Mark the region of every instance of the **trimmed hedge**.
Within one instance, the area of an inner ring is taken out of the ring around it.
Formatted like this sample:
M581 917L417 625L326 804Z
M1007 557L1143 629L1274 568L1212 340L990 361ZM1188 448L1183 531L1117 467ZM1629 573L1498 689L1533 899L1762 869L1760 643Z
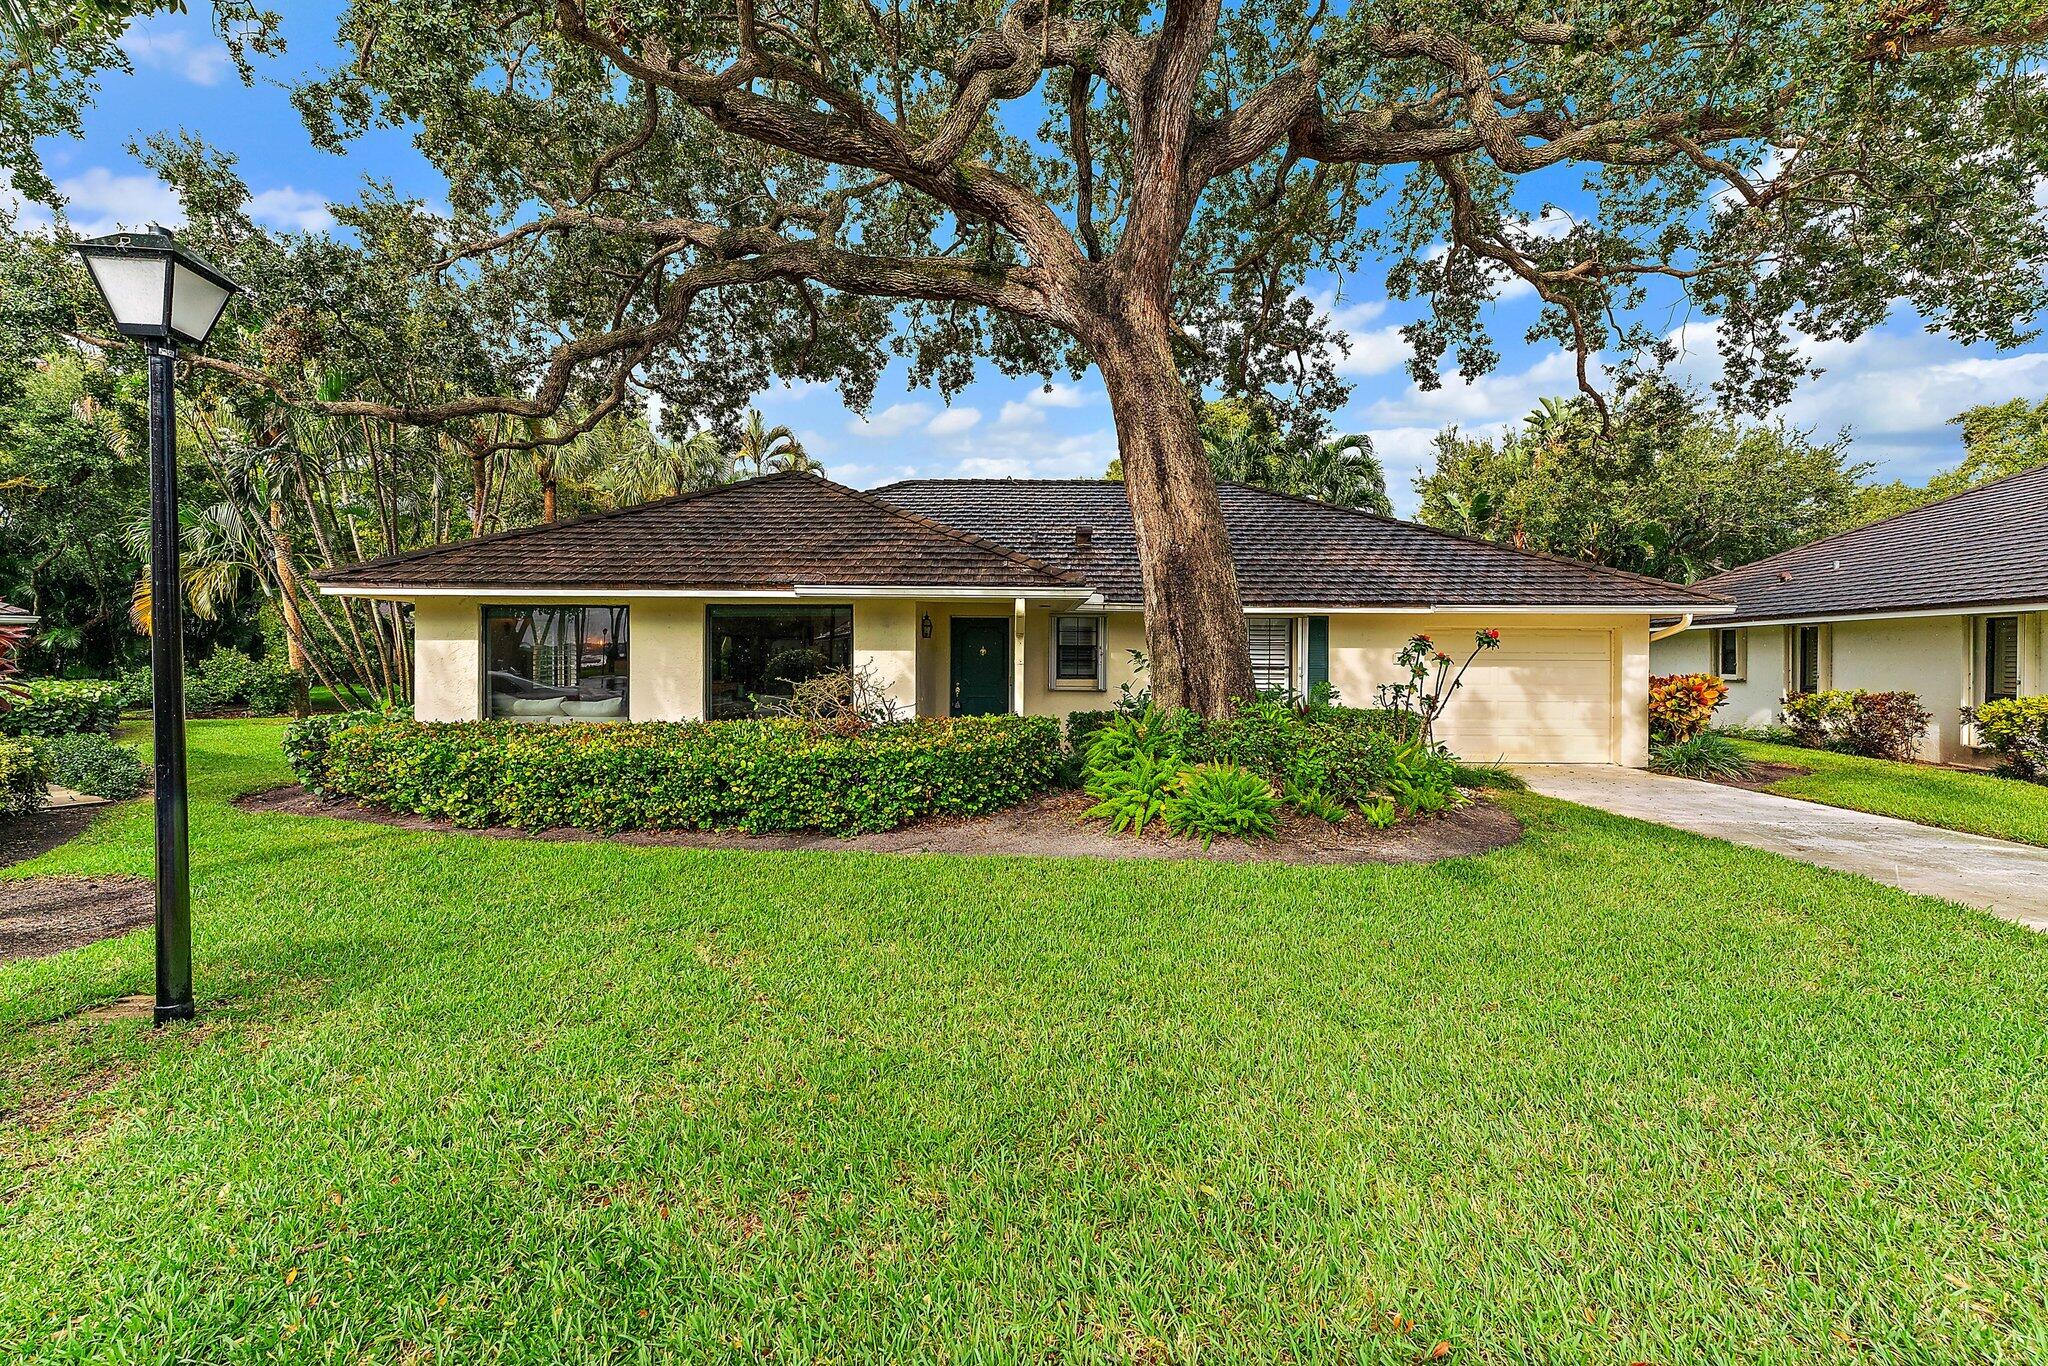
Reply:
M2048 696L2028 696L1988 702L1975 709L1972 717L1985 744L2002 756L2001 772L2031 782L2048 784Z
M0 819L40 810L46 801L46 781L39 756L33 744L23 739L0 738Z
M851 833L889 829L928 816L982 814L1015 804L1051 785L1060 759L1059 724L1051 718L1002 716L904 722L838 737L790 720L625 723L599 726L541 726L504 722L419 723L357 716L314 718L287 728L286 758L308 788L469 827L582 828L604 832L649 829L732 829L752 833L811 830Z
M116 684L94 680L41 679L14 684L9 707L0 713L0 735L19 737L50 737L92 732L111 735L118 724L120 712L120 691Z
M47 781L86 795L113 800L126 800L137 795L144 787L144 772L138 751L101 734L90 732L66 736L39 738L32 741L43 766Z

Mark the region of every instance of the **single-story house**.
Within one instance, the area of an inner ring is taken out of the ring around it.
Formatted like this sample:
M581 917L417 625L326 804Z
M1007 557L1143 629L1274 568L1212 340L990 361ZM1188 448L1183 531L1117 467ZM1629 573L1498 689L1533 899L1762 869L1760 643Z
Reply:
M1131 652L1143 648L1142 592L1132 519L1121 484L1100 480L913 480L863 493L808 474L779 474L628 508L327 570L317 577L323 592L410 602L416 640L415 711L419 719L689 719L748 715L756 695L788 692L787 680L829 665L869 668L908 715L935 716L1005 712L1054 715L1107 708L1136 676ZM1259 685L1302 692L1325 679L1350 703L1371 705L1378 686L1400 677L1394 654L1413 633L1428 632L1461 658L1476 629L1499 628L1503 646L1481 657L1447 717L1446 739L1473 759L1645 764L1651 618L1727 610L1714 594L1577 562L1523 553L1382 517L1235 484L1221 488Z
M1735 612L1655 642L1651 658L1656 673L1709 672L1728 680L1731 697L1721 719L1752 726L1773 722L1787 693L1834 689L1914 692L1934 716L1921 756L1931 761L1970 761L1976 757L1975 738L1961 711L1990 699L2048 692L2048 465L1987 483L1935 503L1706 578L1694 587L1734 600Z

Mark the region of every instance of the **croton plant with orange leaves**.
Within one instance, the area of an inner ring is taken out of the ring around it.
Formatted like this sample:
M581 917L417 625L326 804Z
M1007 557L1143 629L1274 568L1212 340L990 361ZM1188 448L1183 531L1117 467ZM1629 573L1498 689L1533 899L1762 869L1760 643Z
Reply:
M1724 680L1714 675L1694 673L1653 677L1650 681L1649 722L1652 740L1659 743L1677 743L1690 739L1707 728L1714 711L1726 701L1729 688Z

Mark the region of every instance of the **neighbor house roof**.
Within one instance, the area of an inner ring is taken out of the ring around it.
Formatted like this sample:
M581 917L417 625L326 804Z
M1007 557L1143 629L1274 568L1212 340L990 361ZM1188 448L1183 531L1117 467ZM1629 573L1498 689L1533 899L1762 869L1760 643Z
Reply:
M1711 593L1572 560L1523 552L1377 515L1227 482L1218 491L1236 559L1241 596L1248 606L1653 606L1682 610L1723 607L1725 601ZM872 491L881 499L1005 544L1083 577L1112 604L1138 604L1143 596L1133 523L1122 484L1100 479L1052 480L931 479L899 482ZM1085 528L1086 546L1076 537Z
M0 599L0 625L11 625L32 624L40 619L25 609L18 608Z
M316 577L323 586L354 588L592 590L650 589L787 590L799 585L986 589L1003 592L1046 589L1088 591L1060 569L811 474L779 474L558 523L539 525L323 571Z
M1813 542L1703 580L1696 587L1735 599L1736 614L1717 624L1986 608L2007 604L2048 602L2048 465L1993 481L1876 523Z

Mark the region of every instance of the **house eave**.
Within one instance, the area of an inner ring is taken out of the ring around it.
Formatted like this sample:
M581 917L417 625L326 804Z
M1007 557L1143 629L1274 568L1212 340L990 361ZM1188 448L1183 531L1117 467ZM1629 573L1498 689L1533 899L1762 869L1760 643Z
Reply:
M1713 623L1717 627L1746 627L1816 625L1864 621L1915 619L1954 616L1973 616L2048 611L2048 600L1991 601L1916 608L1880 608L1849 612L1822 612L1775 615L1738 615Z

